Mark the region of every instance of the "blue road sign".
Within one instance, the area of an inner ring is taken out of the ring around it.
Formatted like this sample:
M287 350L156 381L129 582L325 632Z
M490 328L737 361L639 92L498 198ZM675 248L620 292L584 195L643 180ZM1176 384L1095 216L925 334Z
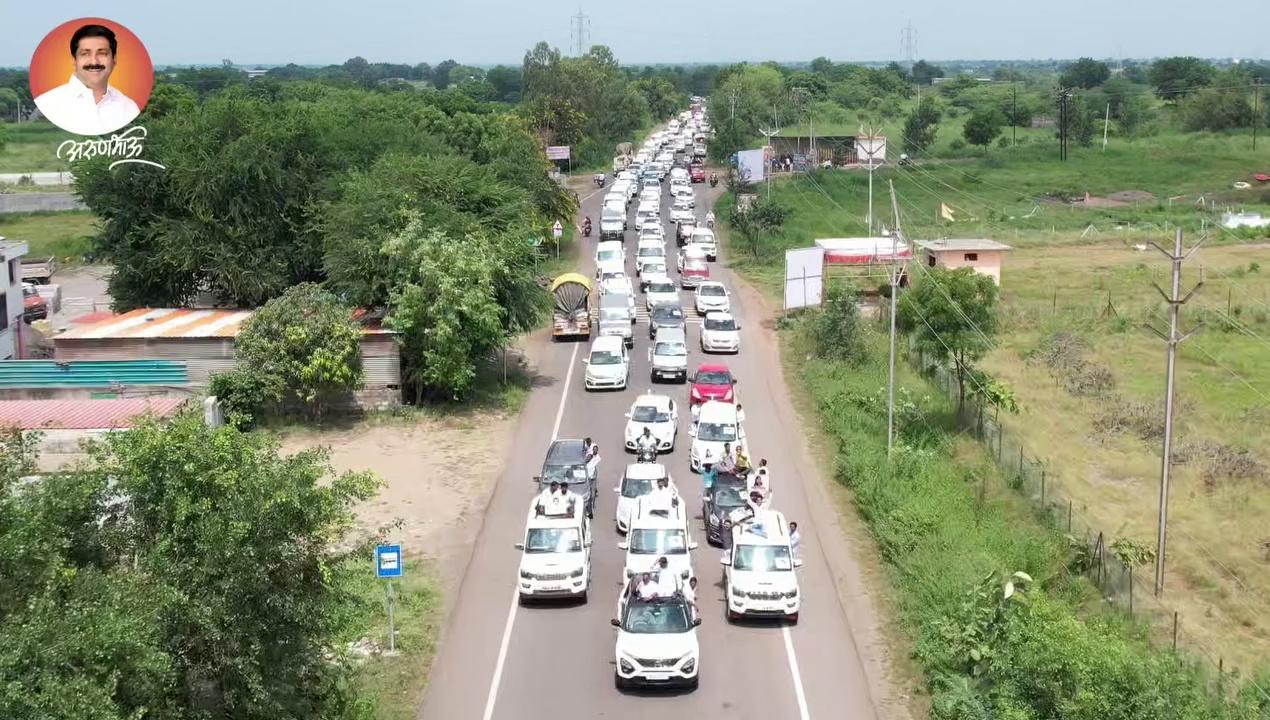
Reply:
M398 578L402 576L403 564L400 545L378 545L376 549L376 577L382 579L389 578Z

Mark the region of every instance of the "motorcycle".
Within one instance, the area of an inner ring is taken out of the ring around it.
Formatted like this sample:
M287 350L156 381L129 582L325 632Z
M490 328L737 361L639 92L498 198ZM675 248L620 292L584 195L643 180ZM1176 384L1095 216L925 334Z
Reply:
M593 181L596 186L601 188L605 186L607 177L603 173L598 173L593 176Z
M582 230L584 237L590 237L592 232L592 226L591 222L588 217L583 223Z
M710 176L709 183L712 188L717 187L718 180L717 175L713 174Z
M640 448L636 450L636 463L656 463L658 454L656 448L652 447Z

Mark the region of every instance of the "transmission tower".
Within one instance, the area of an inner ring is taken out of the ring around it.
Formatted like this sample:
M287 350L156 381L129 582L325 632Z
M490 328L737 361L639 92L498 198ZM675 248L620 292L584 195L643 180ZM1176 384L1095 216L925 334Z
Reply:
M577 56L582 56L586 50L586 37L590 30L590 18L579 9L578 13L571 17L571 35L575 45Z
M915 36L912 23L909 21L901 32L900 46L902 62L905 63L905 69L911 70L916 60L915 40Z

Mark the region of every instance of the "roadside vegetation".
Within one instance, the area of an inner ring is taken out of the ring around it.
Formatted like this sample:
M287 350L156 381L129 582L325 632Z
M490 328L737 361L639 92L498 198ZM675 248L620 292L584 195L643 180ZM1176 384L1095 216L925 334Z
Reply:
M94 237L97 231L97 221L91 212L75 212L23 213L0 214L0 235L12 240L28 242L29 248L29 257L56 257L64 264L78 263L91 256Z

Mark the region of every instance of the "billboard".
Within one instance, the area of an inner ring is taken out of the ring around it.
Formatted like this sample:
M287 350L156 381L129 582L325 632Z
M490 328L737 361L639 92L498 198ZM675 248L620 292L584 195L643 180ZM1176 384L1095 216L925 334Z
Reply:
M570 160L570 146L547 146L545 149L547 159L555 161L562 160Z
M784 310L789 310L802 307L820 306L822 301L823 279L824 249L820 247L811 247L786 250L784 294Z
M765 153L763 149L743 150L737 153L738 161L738 171L747 183L752 183L762 182L765 178Z

